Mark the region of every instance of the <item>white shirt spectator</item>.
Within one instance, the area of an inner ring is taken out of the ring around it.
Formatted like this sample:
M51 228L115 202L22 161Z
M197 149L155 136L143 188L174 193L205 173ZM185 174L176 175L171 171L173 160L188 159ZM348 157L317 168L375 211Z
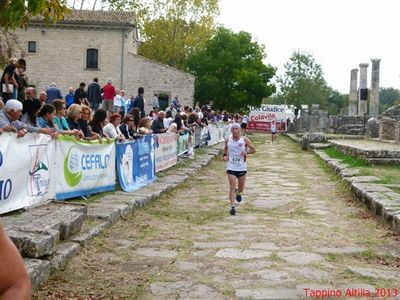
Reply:
M164 128L169 128L169 127L173 120L173 118L169 117L171 118L164 118L163 122L164 126Z
M121 135L121 130L120 132L119 128L115 128L115 127L112 123L108 123L105 127L104 125L103 131L108 137L113 138L115 139L116 137Z
M114 106L119 107L117 108L121 108L122 103L121 101L121 97L118 93L116 96L115 94L114 101Z

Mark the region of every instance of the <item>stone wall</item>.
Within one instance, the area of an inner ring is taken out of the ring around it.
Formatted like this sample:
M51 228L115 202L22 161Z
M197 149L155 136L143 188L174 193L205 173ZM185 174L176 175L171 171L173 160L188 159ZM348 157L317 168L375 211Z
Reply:
M112 78L116 87L124 89L128 96L137 94L138 88L142 86L145 90L146 112L150 111L151 100L155 92L160 92L169 95L169 101L173 96L178 96L182 104L193 105L195 76L136 55L136 45L132 31L127 34L123 34L122 30L108 28L90 29L92 28L72 27L29 27L27 31L21 29L17 31L21 44L27 51L28 41L37 41L37 54L27 54L27 74L30 84L35 86L38 91L45 90L54 81L61 90L63 95L67 94L68 86L78 88L80 82L84 82L88 85L94 77L98 77L100 85L105 84L107 78ZM86 51L89 47L99 49L99 69L86 69Z
M155 92L169 95L170 100L177 95L182 105L188 105L193 106L194 98L194 91L195 77L188 73L183 72L163 64L154 62L141 56L129 53L127 60L127 72L124 80L127 90L137 89L140 86L144 87L145 93L144 97L146 101L145 106L146 113L151 110L151 100Z
M37 45L37 54L27 54L26 58L27 62L27 75L29 80L29 84L35 85L38 91L46 89L52 81L56 82L57 86L61 89L64 96L69 86L78 88L80 82L90 83L94 77L99 77L99 84L104 84L109 77L113 78L115 86L120 87L121 81L121 59L122 35L121 31L115 30L109 30L106 32L102 30L59 28L28 27L27 31L21 29L17 31L18 36L22 46L27 49L28 41L36 41ZM99 50L99 69L86 69L86 49L95 48Z
M295 121L294 126L290 127L295 132L323 132L345 134L358 135L362 135L365 131L365 124L369 118L360 116L329 116L325 114L317 114L311 115L301 114L301 117Z

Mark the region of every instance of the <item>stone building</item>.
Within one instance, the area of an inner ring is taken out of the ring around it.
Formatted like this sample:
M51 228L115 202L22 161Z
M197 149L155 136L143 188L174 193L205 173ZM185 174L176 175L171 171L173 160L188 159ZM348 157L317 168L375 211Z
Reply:
M69 85L77 89L80 82L84 82L88 85L94 77L98 77L101 85L105 84L107 78L112 78L116 87L126 90L128 96L137 94L137 89L142 86L145 90L146 112L151 110L151 100L156 92L160 94L160 104L166 106L174 96L178 96L182 104L193 105L195 76L137 55L139 41L134 12L73 10L69 14L65 15L64 20L55 24L51 23L45 24L41 19L33 19L26 30L18 29L17 33L22 47L25 48L27 64L27 73L29 80L29 84L33 85L39 90L45 90L53 80L65 95Z

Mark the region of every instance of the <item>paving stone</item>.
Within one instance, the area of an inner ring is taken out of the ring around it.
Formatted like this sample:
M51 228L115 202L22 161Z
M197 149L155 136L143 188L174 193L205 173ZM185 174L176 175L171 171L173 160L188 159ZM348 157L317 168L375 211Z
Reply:
M182 271L200 271L201 264L196 262L178 261L176 263L178 269Z
M271 242L261 242L259 243L254 243L250 245L250 249L255 249L268 250L272 251L275 250L279 250L282 248L278 246L275 243Z
M136 251L137 254L144 256L150 257L169 258L173 258L177 256L177 251L159 249L151 248L138 248Z
M292 267L284 268L291 273L294 273L299 275L307 279L316 279L329 280L333 278L333 276L331 273L321 270L314 268L313 269L306 267L298 267L294 268Z
M342 254L353 254L362 252L367 250L366 248L353 246L348 246L344 247L336 247L338 248L330 247L321 247L317 249L317 252L322 253Z
M177 281L179 282L155 282L150 285L150 289L153 295L162 296L174 296L175 298L198 299L212 299L217 296L217 292L212 288L206 285L202 284L194 284L191 282Z
M290 278L289 274L285 272L281 271L279 271L268 268L268 269L261 270L249 273L250 276L254 275L263 279L265 279L269 281L277 281L282 282L280 281L288 282L288 281Z
M399 271L385 270L379 269L367 268L353 267L349 266L348 269L352 272L365 277L370 277L378 279L396 279L400 278L400 273Z
M239 298L250 299L264 299L283 300L298 299L297 294L295 289L281 288L261 288L257 289L237 289L235 292L235 296Z
M216 251L211 249L207 249L205 250L201 250L193 251L192 254L194 257L204 257L213 255L215 252Z
M171 296L173 295L179 297L179 290L190 287L192 284L191 282L179 281L175 282L155 282L151 283L150 288L151 292L153 295L164 296Z
M244 260L249 259L259 258L271 256L272 252L260 250L242 250L234 248L225 248L227 249L222 249L218 251L215 255L217 257L227 258L238 259Z
M330 214L330 212L326 210L316 209L306 209L306 213L307 212L312 215L314 215L325 216Z
M209 234L198 234L200 235L195 235L193 238L197 240L206 240L211 238L212 236Z
M316 262L322 261L325 259L320 255L315 253L303 252L296 251L294 252L281 252L277 253L279 257L291 263L302 265L308 264Z
M196 248L216 248L220 248L235 247L240 245L240 243L238 242L232 241L228 241L226 242L194 242L193 247Z
M133 241L124 239L118 239L114 241L117 248L124 249L130 248L134 246L136 244Z
M287 205L289 203L294 201L292 200L272 200L258 199L252 202L253 205L258 208L262 208L271 209Z

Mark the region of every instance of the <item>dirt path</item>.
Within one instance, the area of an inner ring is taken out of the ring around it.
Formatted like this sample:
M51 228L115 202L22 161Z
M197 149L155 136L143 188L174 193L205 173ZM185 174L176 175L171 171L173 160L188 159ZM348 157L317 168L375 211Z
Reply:
M383 226L378 224L365 210L349 199L348 192L324 165L310 152L300 151L299 146L281 137L276 145L266 144L264 135L252 135L258 153L249 158L249 169L245 202L239 206L237 216L230 216L227 195L228 187L222 159L216 160L179 188L122 220L95 240L70 262L65 270L54 275L35 295L35 299L233 299L237 298L256 299L294 299L310 297L324 291L347 298L351 295L356 299L373 299L367 295L377 288L387 296L400 293L400 240Z

